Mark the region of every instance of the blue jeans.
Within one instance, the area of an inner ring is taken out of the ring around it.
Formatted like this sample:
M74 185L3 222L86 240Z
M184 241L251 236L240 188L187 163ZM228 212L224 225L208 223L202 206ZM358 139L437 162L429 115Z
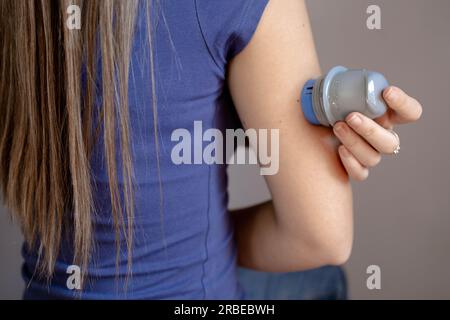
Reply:
M244 291L246 299L253 300L342 300L347 299L347 286L345 274L341 267L335 267L330 266L303 272L277 273L272 273L260 272L243 268L239 268L238 273L240 283Z

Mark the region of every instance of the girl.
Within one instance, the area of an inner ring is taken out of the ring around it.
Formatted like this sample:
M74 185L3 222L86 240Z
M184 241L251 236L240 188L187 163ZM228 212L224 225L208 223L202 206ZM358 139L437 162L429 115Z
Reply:
M362 181L368 174L368 169L379 162L383 153L391 154L400 143L391 130L394 124L416 121L421 115L421 105L397 87L390 87L383 94L391 110L375 122L355 112L332 130L309 125L303 117L299 103L299 93L306 80L321 75L304 2L300 0L188 0L182 1L58 0L0 0L0 182L4 200L25 235L23 275L26 283L25 298L148 299L237 299L246 297L236 278L236 265L264 271L298 271L326 265L340 265L349 258L352 242L352 197L349 177ZM178 165L171 160L172 132L180 127L192 131L194 121L202 121L204 130L214 128L224 131L238 125L232 118L233 104L245 129L280 129L279 173L266 177L273 201L236 212L227 212L226 166L218 164ZM81 29L67 28L68 7L75 4L80 8Z

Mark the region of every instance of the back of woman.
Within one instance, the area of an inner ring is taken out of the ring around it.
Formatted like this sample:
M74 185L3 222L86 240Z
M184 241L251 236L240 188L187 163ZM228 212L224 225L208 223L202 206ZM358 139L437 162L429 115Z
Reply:
M216 128L223 130L227 125L227 114L231 111L225 80L227 62L243 48L253 34L267 1L227 1L194 0L190 1L155 1L150 8L151 15L148 20L146 1L140 1L137 10L135 30L131 53L128 94L131 150L134 171L135 201L131 273L128 272L126 234L121 233L121 252L116 270L116 246L107 167L105 163L105 147L102 139L97 139L93 149L91 162L95 210L93 232L93 252L87 271L82 298L138 298L155 299L176 298L183 299L222 298L231 299L240 298L242 294L236 280L236 252L227 207L227 183L225 165L191 164L178 165L171 160L172 149L178 142L171 139L172 132L180 128L187 129L194 138L194 121L200 121L203 129ZM26 262L23 268L23 275L27 283L25 298L49 297L54 298L73 298L80 293L69 288L74 254L72 241L64 241L55 265L55 272L51 283L34 275L37 266L38 250L24 246L23 254ZM100 89L95 98L97 109L101 108L102 93ZM124 183L119 165L118 184L120 189ZM101 78L102 72L99 67L97 86L102 89ZM90 75L84 74L79 76L85 86ZM153 58L150 54L149 28L152 32L151 39ZM154 101L157 105L157 118L153 110ZM155 89L152 93L152 67ZM104 128L100 128L99 136L104 135ZM153 121L158 123L155 131ZM118 146L121 141L116 137Z

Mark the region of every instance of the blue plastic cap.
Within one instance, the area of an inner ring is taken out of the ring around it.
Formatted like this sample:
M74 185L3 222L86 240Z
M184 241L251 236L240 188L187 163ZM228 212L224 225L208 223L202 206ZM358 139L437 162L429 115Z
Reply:
M307 81L303 88L301 96L301 101L303 113L306 119L312 124L316 125L320 125L321 124L317 118L314 111L313 106L313 88L316 81L316 80L312 79Z

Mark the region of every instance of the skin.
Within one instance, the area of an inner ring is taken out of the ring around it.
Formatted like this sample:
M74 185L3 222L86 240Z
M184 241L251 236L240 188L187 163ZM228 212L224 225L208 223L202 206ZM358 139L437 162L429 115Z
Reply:
M362 116L360 125L354 124L351 120L356 114L350 114L345 122L337 123L333 129L310 125L303 116L299 103L299 93L306 80L317 77L321 74L305 4L300 0L271 0L249 45L230 62L228 80L231 94L244 128L256 128L279 129L280 135L279 159L280 169L276 175L265 176L273 201L231 213L235 224L235 235L238 248L238 263L242 266L259 270L278 272L298 271L326 265L339 265L344 263L350 255L353 239L353 213L350 177L359 180L367 178L369 168L379 163L382 153L392 153L398 143L394 135L384 128L392 128L394 124L411 122L420 118L421 108L419 103L396 87L389 88L384 94L391 110L376 122ZM390 93L397 93L396 98L391 97Z
M341 122L334 125L333 130L336 136L342 144L340 145L338 150L342 163L349 175L355 180L361 181L367 179L369 172L369 168L373 167L379 164L382 154L392 154L399 144L398 138L386 129L393 129L395 124L402 124L417 121L421 116L422 112L422 108L419 102L415 99L407 95L404 91L396 87L392 86L383 91L383 96L389 107L388 112L380 118L373 120L357 112L351 113L346 117L345 122Z

